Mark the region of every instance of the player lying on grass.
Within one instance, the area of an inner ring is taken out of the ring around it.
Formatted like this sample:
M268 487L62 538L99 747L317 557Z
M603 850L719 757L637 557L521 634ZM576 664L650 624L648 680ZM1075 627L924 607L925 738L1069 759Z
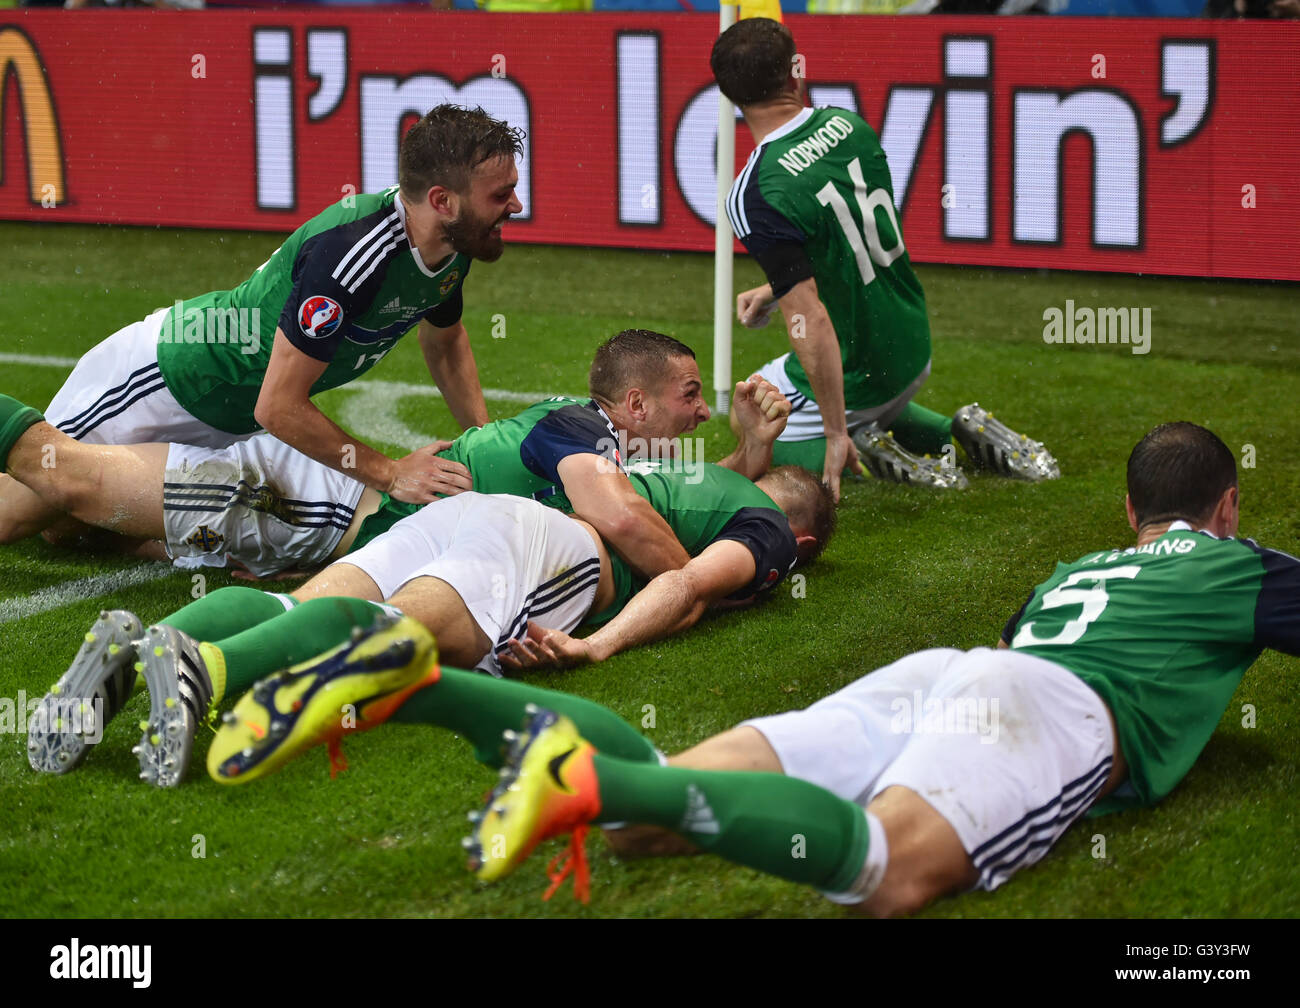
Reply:
M1235 537L1239 514L1234 457L1216 435L1189 423L1157 426L1129 457L1127 513L1138 538L1134 547L1102 549L1056 569L1005 626L999 650L928 649L884 667L804 710L751 720L662 763L650 743L616 715L587 701L531 687L414 666L405 679L335 659L270 678L242 700L210 749L210 768L220 777L226 758L241 766L279 766L299 749L340 734L340 705L377 706L365 725L383 719L383 699L415 678L423 684L392 717L441 725L465 736L485 762L503 759L492 730L527 724L521 735L506 732L506 768L467 846L479 877L492 880L514 869L542 839L574 831L577 839L590 822L631 823L661 828L610 834L623 853L699 849L821 890L834 899L881 917L914 912L940 896L972 886L991 890L1041 858L1078 817L1158 802L1187 774L1217 725L1243 674L1265 647L1300 656L1300 560ZM643 617L630 605L594 637L616 633ZM396 627L375 638L395 654L402 636ZM418 634L406 643L405 656L420 649ZM794 855L791 837L805 838Z
M501 226L522 207L515 194L524 134L482 111L440 104L404 135L398 157L398 185L377 194L346 197L301 226L239 287L181 301L121 330L85 354L45 412L53 424L75 439L97 443L181 442L212 448L223 448L264 428L318 462L404 501L421 503L460 485L467 474L426 447L394 461L342 430L310 402L314 394L352 382L373 368L417 322L418 338L430 374L463 429L489 420L469 339L462 321L462 287L473 260L494 261L503 253ZM0 475L0 522L30 535L48 528L60 516L24 487Z
M796 464L825 474L837 497L841 470L861 472L857 450L877 477L939 487L965 487L968 481L960 470L929 457L950 454L954 435L974 462L1001 474L1032 480L1056 478L1060 470L1041 444L1018 435L973 403L949 418L911 402L930 374L930 332L924 294L905 248L884 151L871 127L851 110L807 108L807 87L788 28L768 18L740 20L715 41L710 65L721 91L740 108L757 147L731 188L726 207L734 231L764 271L770 283L737 296L737 319L751 329L766 325L779 303L794 350L766 364L760 372L791 400L794 410L774 452L776 464Z
M500 675L498 655L540 619L569 631L585 620L600 622L616 614L644 584L587 523L528 499L468 492L427 505L288 596L240 587L224 588L194 602L146 630L134 615L120 610L100 615L69 669L37 708L29 734L28 759L37 770L62 773L79 765L93 736L71 714L97 706L99 728L119 711L139 671L151 696L138 753L143 778L162 787L178 784L188 765L198 724L210 707L274 670L311 658L373 623L376 612L405 612L437 634L448 660ZM619 636L619 650L693 625L708 604L727 598L747 599L778 584L799 557L811 560L829 540L835 516L828 492L810 473L791 467L771 471L755 484L730 470L706 463L699 471L663 468L632 475L638 489L668 520L694 559L650 583L680 585L680 617Z
M90 445L70 439L16 400L0 394L0 464L53 507L88 524L144 540L164 540L166 554L185 566L224 565L229 556L257 576L270 576L287 569L314 570L364 544L420 506L400 502L307 457L267 434L221 449L159 444L119 446ZM626 453L667 455L675 439L709 418L692 350L663 333L626 329L596 349L589 378L590 402L557 397L529 408L518 416L470 430L446 447L443 456L472 474L473 487L483 493L506 493L553 502L589 521L615 550L647 577L684 564L688 558L661 517L632 488L620 470ZM734 411L743 427L738 448L720 463L755 479L767 470L772 445L790 406L769 383L758 381L737 384ZM0 541L22 530L0 525Z

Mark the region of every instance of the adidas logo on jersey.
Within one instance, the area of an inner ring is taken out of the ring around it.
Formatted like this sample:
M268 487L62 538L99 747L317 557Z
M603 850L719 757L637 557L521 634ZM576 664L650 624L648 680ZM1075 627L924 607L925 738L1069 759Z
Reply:
M400 298L395 298L388 303L384 305L379 309L380 313L388 313L390 314L401 310Z
M715 835L720 833L720 827L712 810L702 792L693 783L687 786L687 806L679 830L684 833L710 834Z

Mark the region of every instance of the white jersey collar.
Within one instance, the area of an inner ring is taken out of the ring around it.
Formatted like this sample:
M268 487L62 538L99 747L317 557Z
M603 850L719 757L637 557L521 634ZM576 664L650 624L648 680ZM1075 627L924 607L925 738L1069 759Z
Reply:
M788 135L802 127L816 110L811 107L806 107L793 118L767 135L760 146Z
M625 467L626 461L619 450L624 445L624 441L620 436L611 419L596 400L592 397L591 402L604 422L612 438L616 448L617 462L621 468Z

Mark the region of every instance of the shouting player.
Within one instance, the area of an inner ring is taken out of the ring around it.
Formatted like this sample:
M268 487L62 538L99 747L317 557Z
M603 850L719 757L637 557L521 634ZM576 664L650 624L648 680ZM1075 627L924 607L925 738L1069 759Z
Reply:
M766 18L749 18L730 27L715 43L710 64L721 91L740 108L757 146L731 189L726 205L733 230L764 271L770 283L737 296L738 319L748 327L765 326L779 303L794 349L759 371L792 401L792 416L776 447L775 464L797 464L822 473L838 499L841 471L861 472L856 445L877 477L942 487L963 487L967 482L960 470L923 455L943 455L954 434L973 461L1002 474L1036 481L1059 476L1057 464L1041 445L1014 433L976 404L963 407L950 419L911 402L930 373L930 335L924 295L903 242L884 153L870 125L849 110L807 108L805 79L795 66L795 43L786 26Z
M77 442L42 420L39 412L0 394L0 466L54 509L85 523L139 539L165 541L147 555L174 558L180 566L224 566L228 558L262 578L299 568L311 571L365 543L417 508L312 460L266 433L218 450L180 444L96 445ZM647 330L624 330L597 349L589 377L590 401L554 397L509 418L471 429L451 444L439 443L445 458L468 468L476 490L551 500L592 523L608 542L648 577L687 560L658 514L636 495L619 470L626 454L669 453L674 439L709 417L693 352L674 338ZM742 426L739 446L720 463L753 479L767 471L773 441L789 405L771 385L759 380L737 384L735 410ZM0 542L16 533L0 518Z
M378 194L347 197L304 224L239 287L181 301L121 330L85 354L45 412L53 424L74 439L94 443L128 444L167 441L220 449L264 429L308 457L402 501L425 503L437 494L470 487L465 468L426 447L394 461L340 429L311 402L311 395L349 383L373 368L414 324L430 374L462 428L486 423L488 418L469 338L462 321L462 287L473 260L495 261L503 253L502 225L522 207L515 194L522 133L478 111L443 104L430 111L403 138L399 155L399 184ZM49 528L60 515L27 489L0 475L0 521L15 539Z

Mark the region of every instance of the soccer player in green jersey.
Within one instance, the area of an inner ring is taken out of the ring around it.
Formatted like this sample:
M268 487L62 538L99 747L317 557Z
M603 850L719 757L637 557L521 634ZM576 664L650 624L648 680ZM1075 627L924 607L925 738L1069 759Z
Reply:
M52 507L88 524L154 543L144 555L173 558L181 567L224 566L228 557L261 578L296 569L313 571L350 550L359 548L423 505L404 503L311 459L266 433L217 450L179 444L95 445L80 443L43 421L39 412L0 394L0 465ZM597 349L590 372L588 401L555 396L512 417L470 429L454 442L434 445L471 473L475 490L534 498L584 517L630 566L646 578L685 563L688 556L654 508L635 492L622 470L628 455L667 457L676 450L676 439L708 418L698 368L691 348L663 334L638 329L622 331ZM758 380L737 383L733 412L741 422L740 444L720 464L753 478L763 475L770 463L771 447L790 406L771 384ZM0 515L0 543L11 540L15 528Z
M779 303L794 349L759 371L792 401L791 419L777 444L774 460L822 471L838 500L841 471L861 472L858 448L876 476L943 487L966 486L961 470L925 455L951 456L950 440L955 435L974 462L1000 473L1033 480L1059 476L1057 465L1039 444L1017 434L974 403L948 418L911 402L930 373L930 333L923 291L908 256L897 216L885 154L870 126L850 110L807 108L805 80L794 68L795 42L786 27L768 18L741 20L717 38L710 63L720 90L740 108L757 147L732 187L726 206L733 230L764 271L769 283L737 296L738 319L748 327L764 326Z
M820 889L834 899L882 917L913 912L942 895L971 886L993 890L1020 869L1037 862L1079 817L1159 801L1186 775L1211 736L1245 671L1266 647L1300 657L1300 559L1236 537L1239 501L1234 456L1219 438L1193 423L1174 423L1152 429L1129 455L1127 511L1137 544L1101 550L1059 566L1006 625L998 649L933 649L904 657L801 711L750 720L661 764L635 728L558 694L526 701L554 711L533 712L521 737L511 734L508 767L469 844L480 877L495 878L514 868L539 840L599 821L662 827L612 837L624 850L676 841ZM597 633L616 638L624 624L656 621L654 605L624 611ZM523 701L496 708L502 727L524 714ZM591 656L553 636L552 651L578 661ZM790 837L805 836L804 858L790 857Z
M404 136L399 153L399 184L378 194L347 197L304 224L247 280L234 289L180 301L117 333L85 354L45 413L56 427L78 440L107 445L167 441L220 449L264 429L312 459L402 501L421 503L470 484L465 468L425 447L395 461L338 427L311 402L311 395L349 383L373 368L414 325L431 375L462 428L487 423L488 417L462 313L462 287L473 260L494 261L503 253L502 225L522 207L515 194L522 133L478 111L443 104L430 111ZM0 475L0 519L24 536L48 528L59 516L25 488Z
M640 585L590 524L529 499L467 492L422 508L314 578L290 596L237 587L215 591L145 630L133 613L105 612L89 632L70 670L43 700L32 720L28 748L32 767L57 774L76 768L95 738L77 728L76 712L98 701L100 726L120 710L138 670L149 689L151 708L138 751L142 777L162 787L178 784L190 760L197 725L210 706L242 691L267 674L297 664L357 637L384 615L405 616L436 634L443 656L453 664L502 675L500 657L540 620L569 631L585 620L607 620L629 603ZM834 531L834 510L827 491L811 474L793 467L774 470L754 483L734 471L703 463L701 473L680 466L655 473L652 486L638 490L655 503L695 556L682 570L665 572L651 582L657 610L667 584L677 616L652 636L622 636L620 649L692 626L709 604L727 598L748 599L774 588L799 559L813 560Z

